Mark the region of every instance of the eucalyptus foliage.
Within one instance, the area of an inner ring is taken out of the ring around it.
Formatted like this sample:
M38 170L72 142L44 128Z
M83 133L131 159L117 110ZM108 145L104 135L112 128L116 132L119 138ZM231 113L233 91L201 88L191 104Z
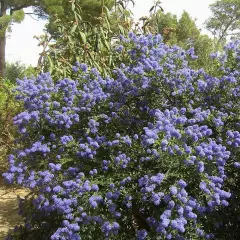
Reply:
M39 61L39 70L48 71L51 73L54 79L58 79L61 77L71 76L72 65L77 61L83 61L90 65L94 65L99 71L105 75L111 71L117 63L122 61L120 57L115 58L114 42L120 34L125 34L132 28L131 14L129 10L125 8L124 1L116 2L114 9L110 9L101 0L101 12L97 22L91 23L93 22L85 20L84 13L82 9L81 3L75 2L77 3L72 2L72 7L70 11L70 17L64 21L62 21L61 17L57 17L54 22L54 27L58 29L57 32L59 36L48 34L44 35L40 40L40 44L44 46L44 50Z

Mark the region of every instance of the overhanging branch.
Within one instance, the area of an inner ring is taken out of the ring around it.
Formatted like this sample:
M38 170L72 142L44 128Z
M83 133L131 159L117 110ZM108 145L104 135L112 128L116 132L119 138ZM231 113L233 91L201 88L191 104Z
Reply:
M28 7L37 5L35 1L29 0L24 1L22 4L17 4L13 7L11 7L11 11L13 12L16 11L24 9L22 8L26 8Z

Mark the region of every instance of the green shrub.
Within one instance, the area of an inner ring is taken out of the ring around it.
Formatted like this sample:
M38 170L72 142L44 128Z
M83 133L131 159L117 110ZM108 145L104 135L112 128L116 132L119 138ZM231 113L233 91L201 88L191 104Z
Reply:
M16 86L10 82L12 81L6 80L2 80L0 83L0 164L1 168L5 168L7 165L7 156L9 152L12 147L13 141L16 136L16 133L15 128L13 125L12 119L21 109L21 105L20 103L15 101L15 98L12 89Z
M210 76L203 69L195 70L188 66L188 58L197 59L192 48L186 51L176 46L171 47L163 44L161 36L145 35L137 36L130 32L127 38L121 36L119 45L115 54L120 56L125 50L129 57L127 62L123 62L106 77L101 75L97 69L78 62L72 69L73 80L67 77L54 82L49 73L40 74L37 78L18 80L17 99L24 103L24 110L15 117L14 121L21 135L13 152L9 157L9 170L3 175L9 183L16 183L33 190L34 197L28 201L24 200L20 205L20 211L25 219L25 225L8 238L11 239L36 239L40 236L50 240L65 239L71 240L104 239L211 239L218 235L222 239L239 239L239 225L234 218L224 219L240 209L234 205L238 200L239 192L234 181L239 184L240 154L240 128L239 120L240 108L239 95L240 67L239 63L240 51L240 41L228 44L223 55L211 54L210 60L216 68ZM225 229L226 234L220 236L221 229ZM233 224L236 231L231 232Z

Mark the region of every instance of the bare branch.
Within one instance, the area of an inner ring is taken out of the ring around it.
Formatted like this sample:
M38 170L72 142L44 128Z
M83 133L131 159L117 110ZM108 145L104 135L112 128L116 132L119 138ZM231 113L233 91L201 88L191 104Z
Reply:
M38 21L40 20L35 18L31 15L35 15L40 16L38 14L30 13L24 13L26 14L30 16L30 17L36 21Z
M234 33L230 33L227 35L236 35L240 34L240 32L236 32Z
M41 16L39 14L35 13L26 13L26 12L23 14L32 15Z

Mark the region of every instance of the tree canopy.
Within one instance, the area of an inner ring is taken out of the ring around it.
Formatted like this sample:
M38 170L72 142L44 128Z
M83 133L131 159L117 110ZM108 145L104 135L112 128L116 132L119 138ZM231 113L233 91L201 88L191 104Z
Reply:
M234 38L239 37L240 37L240 1L238 0L219 0L214 3L210 5L210 7L213 16L208 19L205 24L206 24L206 28L215 36L218 42L219 43L225 40L229 36Z
M75 18L72 12L74 10L75 4L79 4L81 11L81 20L93 25L98 24L101 20L101 15L103 12L103 6L104 6L110 9L115 5L115 1L113 0L92 1L88 0L78 0L74 1L62 0L1 0L0 4L1 13L0 16L0 74L3 78L5 74L5 59L6 31L10 28L12 23L16 22L20 23L24 18L24 13L23 9L32 6L35 12L25 14L33 14L40 18L46 18L50 21L47 26L47 31L55 38L61 34L56 23L56 19L60 19L62 23L69 24L70 20L74 20Z
M188 12L184 11L178 20L177 16L169 12L165 13L160 10L151 16L149 23L154 29L155 25L155 30L163 36L163 40L166 44L171 45L178 45L185 49L189 49L189 48L193 47L195 52L198 57L197 61L190 61L190 64L195 67L205 67L206 71L210 66L209 61L209 55L214 49L214 42L208 35L201 34L201 30L197 27L196 22L189 14Z

